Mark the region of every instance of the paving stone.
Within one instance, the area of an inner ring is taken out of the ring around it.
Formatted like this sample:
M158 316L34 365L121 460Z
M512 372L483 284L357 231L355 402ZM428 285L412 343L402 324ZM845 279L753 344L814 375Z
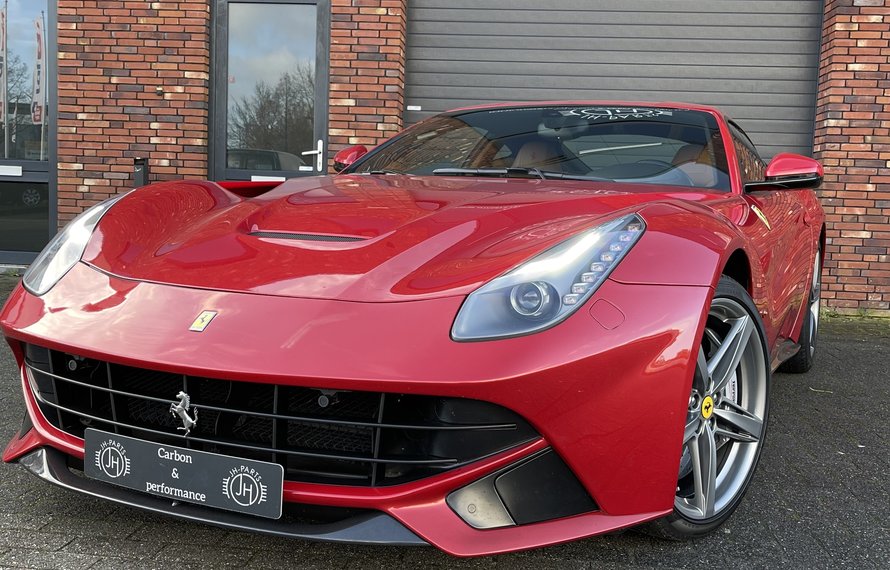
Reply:
M0 566L7 568L52 569L67 570L88 569L98 561L100 557L63 552L55 552L17 548L0 557Z
M288 553L295 553L304 551L309 542L304 540L266 535L257 533L230 531L224 538L222 543L233 547L250 549L264 552L277 551L284 551Z
M210 562L213 567L245 567L248 561L256 553L249 550L218 546L209 548L205 545L202 549L192 548L188 535L184 535L180 543L166 545L160 552L155 555L154 560L163 562L170 568L178 568L183 564L188 565L198 562ZM207 553L207 557L198 555L201 551Z
M64 547L63 551L105 557L136 559L146 559L155 557L166 545L150 537L139 541L113 538L109 539L79 536Z
M134 559L108 558L103 558L96 562L89 570L117 570L128 569L151 570L171 570L171 568L161 561L150 561ZM192 565L182 566L177 566L176 570L184 570L193 568L198 569L203 568L204 570L215 567L210 563L202 565L198 563Z
M263 569L300 568L300 570L307 570L339 568L346 568L350 561L350 557L341 555L322 558L304 555L301 550L293 552L278 551L272 552L255 551L248 564L249 568L262 570ZM371 560L377 561L377 557L364 559L366 564Z
M50 533L39 531L12 529L5 529L0 534L0 547L51 550L59 550L72 540L73 537L64 533Z
M119 513L102 518L90 517L90 512L85 510L78 513L79 516L56 517L40 530L51 532L65 532L78 537L87 537L97 540L125 539L131 535L142 525L138 522L127 521L126 516Z
M33 513L23 510L23 512L10 513L4 512L0 512L0 532L4 529L11 529L34 530L44 528L54 520L52 515L40 514ZM5 480L3 484L8 484Z

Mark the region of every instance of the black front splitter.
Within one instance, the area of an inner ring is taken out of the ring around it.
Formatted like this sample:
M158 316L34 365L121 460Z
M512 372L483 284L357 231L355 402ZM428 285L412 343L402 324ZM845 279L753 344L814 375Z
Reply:
M368 512L355 515L335 522L321 523L294 521L285 518L277 520L266 519L179 502L134 491L86 478L69 468L65 454L53 448L40 448L20 458L18 462L29 471L42 479L61 487L95 497L148 511L234 530L254 532L277 536L306 539L316 541L413 546L428 544L392 517L382 512Z

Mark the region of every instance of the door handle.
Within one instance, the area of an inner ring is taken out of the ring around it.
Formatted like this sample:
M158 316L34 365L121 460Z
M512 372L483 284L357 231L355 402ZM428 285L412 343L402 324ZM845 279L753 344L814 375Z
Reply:
M324 142L320 138L317 142L317 148L313 150L301 152L301 156L316 156L316 169L319 173L322 172L324 163Z

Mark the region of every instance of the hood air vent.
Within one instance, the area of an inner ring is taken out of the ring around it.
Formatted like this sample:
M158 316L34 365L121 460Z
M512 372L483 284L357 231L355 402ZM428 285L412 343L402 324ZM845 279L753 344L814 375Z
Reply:
M285 239L307 241L332 242L353 242L366 240L368 238L357 236L331 235L322 234L304 233L272 231L252 231L249 235L262 238Z

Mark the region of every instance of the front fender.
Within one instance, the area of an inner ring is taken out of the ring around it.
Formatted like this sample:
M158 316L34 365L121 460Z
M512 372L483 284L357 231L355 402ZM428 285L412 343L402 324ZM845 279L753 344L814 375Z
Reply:
M681 202L665 202L648 206L640 211L647 224L646 232L630 253L614 271L610 278L623 283L633 284L700 286L715 288L730 258L736 251L741 250L745 253L752 284L748 289L756 305L760 308L765 307L762 288L755 285L763 282L763 273L755 257L749 254L752 250L748 239L743 232L728 219L701 205Z

